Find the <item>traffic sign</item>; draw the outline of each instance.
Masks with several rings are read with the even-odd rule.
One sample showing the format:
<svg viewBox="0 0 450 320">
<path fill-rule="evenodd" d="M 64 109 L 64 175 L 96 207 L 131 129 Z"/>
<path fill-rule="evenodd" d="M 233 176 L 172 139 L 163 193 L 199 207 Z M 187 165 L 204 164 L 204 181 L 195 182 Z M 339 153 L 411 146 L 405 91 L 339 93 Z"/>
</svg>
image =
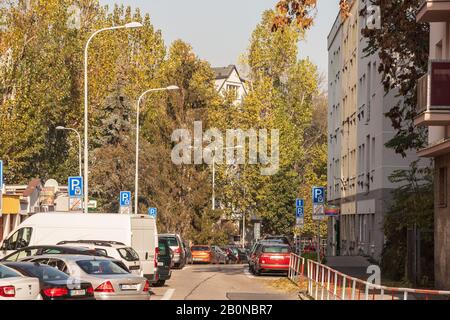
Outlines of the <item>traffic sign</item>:
<svg viewBox="0 0 450 320">
<path fill-rule="evenodd" d="M 153 217 L 156 218 L 157 216 L 157 208 L 149 208 L 148 210 L 148 214 Z"/>
<path fill-rule="evenodd" d="M 127 191 L 123 191 L 121 192 L 120 193 L 120 207 L 130 207 L 131 205 L 131 192 Z"/>
<path fill-rule="evenodd" d="M 312 194 L 313 204 L 325 204 L 325 188 L 323 187 L 313 187 L 312 192 Z"/>
<path fill-rule="evenodd" d="M 83 177 L 69 177 L 68 180 L 68 189 L 69 197 L 72 198 L 81 198 L 83 194 Z"/>
<path fill-rule="evenodd" d="M 296 216 L 297 220 L 299 218 L 304 218 L 304 208 L 302 207 L 297 207 L 296 210 Z"/>
<path fill-rule="evenodd" d="M 299 207 L 304 207 L 304 200 L 302 199 L 297 199 L 296 201 L 296 205 L 297 209 Z"/>
<path fill-rule="evenodd" d="M 314 221 L 321 221 L 326 220 L 327 216 L 325 214 L 325 206 L 322 204 L 316 204 L 314 205 L 313 206 L 313 216 L 312 216 Z"/>
</svg>

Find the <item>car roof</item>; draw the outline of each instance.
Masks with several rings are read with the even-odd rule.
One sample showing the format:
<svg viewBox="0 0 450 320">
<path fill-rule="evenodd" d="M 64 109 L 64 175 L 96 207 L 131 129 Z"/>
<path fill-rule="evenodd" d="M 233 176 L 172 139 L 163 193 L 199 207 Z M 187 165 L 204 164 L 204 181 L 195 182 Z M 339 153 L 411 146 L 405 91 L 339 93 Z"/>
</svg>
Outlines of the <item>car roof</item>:
<svg viewBox="0 0 450 320">
<path fill-rule="evenodd" d="M 32 267 L 36 267 L 40 266 L 49 267 L 48 265 L 44 264 L 40 264 L 33 262 L 24 262 L 16 261 L 14 262 L 6 262 L 2 263 L 6 266 L 15 267 L 27 266 Z"/>
<path fill-rule="evenodd" d="M 101 246 L 106 247 L 118 247 L 116 246 L 126 247 L 125 243 L 114 241 L 94 240 L 68 240 L 64 241 L 60 241 L 58 244 L 60 245 L 73 244 L 85 244 Z"/>
<path fill-rule="evenodd" d="M 286 244 L 280 243 L 265 243 L 261 245 L 264 247 L 287 247 L 289 248 L 290 246 Z"/>
<path fill-rule="evenodd" d="M 81 260 L 109 260 L 107 261 L 114 260 L 119 261 L 119 260 L 108 257 L 102 256 L 92 256 L 80 255 L 72 254 L 74 255 L 62 254 L 54 254 L 48 255 L 42 255 L 30 257 L 30 258 L 35 259 L 58 259 L 75 262 Z"/>
</svg>

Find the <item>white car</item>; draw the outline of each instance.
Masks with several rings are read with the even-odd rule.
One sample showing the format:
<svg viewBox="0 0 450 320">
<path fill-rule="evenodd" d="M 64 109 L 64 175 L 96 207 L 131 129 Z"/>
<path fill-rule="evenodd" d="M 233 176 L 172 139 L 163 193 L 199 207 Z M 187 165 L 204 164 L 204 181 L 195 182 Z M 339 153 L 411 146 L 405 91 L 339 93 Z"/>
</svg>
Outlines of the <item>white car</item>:
<svg viewBox="0 0 450 320">
<path fill-rule="evenodd" d="M 1 264 L 0 265 L 0 300 L 42 300 L 40 293 L 40 286 L 39 279 L 35 278 L 26 277 L 22 275 L 16 271 Z"/>
<path fill-rule="evenodd" d="M 140 263 L 139 255 L 137 253 L 133 248 L 129 247 L 122 243 L 113 241 L 106 241 L 84 240 L 80 240 L 76 241 L 62 241 L 57 244 L 63 246 L 76 247 L 80 247 L 94 250 L 107 256 L 122 261 L 130 271 L 132 274 L 142 275 L 143 273 Z"/>
</svg>

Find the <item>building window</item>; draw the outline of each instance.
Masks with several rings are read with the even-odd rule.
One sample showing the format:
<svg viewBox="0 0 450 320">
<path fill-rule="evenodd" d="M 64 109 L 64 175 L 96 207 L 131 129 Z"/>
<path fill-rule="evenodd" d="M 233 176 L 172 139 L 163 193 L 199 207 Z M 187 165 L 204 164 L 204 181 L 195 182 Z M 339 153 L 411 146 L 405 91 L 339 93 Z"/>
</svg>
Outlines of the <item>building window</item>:
<svg viewBox="0 0 450 320">
<path fill-rule="evenodd" d="M 447 206 L 447 167 L 444 167 L 439 169 L 439 186 L 438 193 L 439 191 L 438 198 L 438 206 L 442 208 L 448 207 Z"/>
<path fill-rule="evenodd" d="M 229 83 L 226 87 L 226 90 L 229 92 L 233 92 L 231 93 L 237 96 L 238 94 L 239 86 L 235 85 L 230 85 Z"/>
</svg>

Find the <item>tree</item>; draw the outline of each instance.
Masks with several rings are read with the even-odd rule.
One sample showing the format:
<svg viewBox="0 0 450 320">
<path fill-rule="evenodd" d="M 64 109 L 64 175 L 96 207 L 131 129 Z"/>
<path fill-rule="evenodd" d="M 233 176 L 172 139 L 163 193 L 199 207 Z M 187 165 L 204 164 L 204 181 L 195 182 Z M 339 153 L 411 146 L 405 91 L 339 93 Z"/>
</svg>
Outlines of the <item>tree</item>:
<svg viewBox="0 0 450 320">
<path fill-rule="evenodd" d="M 385 244 L 382 255 L 381 267 L 386 276 L 394 280 L 403 280 L 406 276 L 406 255 L 408 251 L 407 244 L 407 232 L 408 228 L 416 227 L 420 229 L 429 231 L 434 229 L 433 214 L 434 210 L 433 181 L 432 169 L 425 167 L 420 167 L 417 161 L 412 163 L 408 170 L 399 170 L 394 172 L 390 179 L 391 183 L 397 183 L 402 185 L 393 192 L 393 203 L 384 221 L 384 231 L 386 238 Z M 433 270 L 431 261 L 433 260 L 434 254 L 433 244 L 434 240 L 431 232 L 423 238 L 422 251 L 422 258 L 431 269 L 423 270 L 423 273 L 432 278 Z"/>
<path fill-rule="evenodd" d="M 253 129 L 280 129 L 280 166 L 278 172 L 271 176 L 261 176 L 260 171 L 262 165 L 250 165 L 247 160 L 246 165 L 234 166 L 220 166 L 218 170 L 218 183 L 219 197 L 228 216 L 245 214 L 247 220 L 252 216 L 260 216 L 263 220 L 263 233 L 293 234 L 295 220 L 295 198 L 302 196 L 309 200 L 312 184 L 323 185 L 326 179 L 326 151 L 326 126 L 324 118 L 313 118 L 313 113 L 320 109 L 322 114 L 324 104 L 316 105 L 319 91 L 318 84 L 319 78 L 316 67 L 308 60 L 297 60 L 298 42 L 303 33 L 293 23 L 282 28 L 272 29 L 273 20 L 276 15 L 275 11 L 266 11 L 252 35 L 245 61 L 248 65 L 249 92 L 242 105 L 235 106 L 225 98 L 221 104 L 209 112 L 210 122 L 216 124 L 221 131 L 228 128 Z M 316 230 L 310 218 L 308 224 L 312 226 L 307 230 Z"/>
<path fill-rule="evenodd" d="M 408 149 L 420 149 L 426 143 L 426 131 L 414 125 L 414 119 L 416 115 L 415 107 L 417 102 L 417 80 L 427 71 L 429 50 L 429 24 L 416 24 L 416 16 L 422 0 L 371 0 L 372 4 L 380 6 L 382 19 L 380 29 L 363 29 L 363 35 L 368 38 L 368 46 L 364 50 L 367 55 L 378 54 L 381 61 L 378 70 L 381 74 L 384 87 L 386 92 L 394 89 L 398 90 L 398 96 L 402 97 L 401 101 L 391 107 L 390 111 L 385 115 L 391 119 L 392 125 L 396 132 L 395 137 L 387 143 L 387 147 L 392 148 L 397 152 L 405 156 Z M 369 15 L 365 7 L 361 12 L 361 15 Z"/>
</svg>

